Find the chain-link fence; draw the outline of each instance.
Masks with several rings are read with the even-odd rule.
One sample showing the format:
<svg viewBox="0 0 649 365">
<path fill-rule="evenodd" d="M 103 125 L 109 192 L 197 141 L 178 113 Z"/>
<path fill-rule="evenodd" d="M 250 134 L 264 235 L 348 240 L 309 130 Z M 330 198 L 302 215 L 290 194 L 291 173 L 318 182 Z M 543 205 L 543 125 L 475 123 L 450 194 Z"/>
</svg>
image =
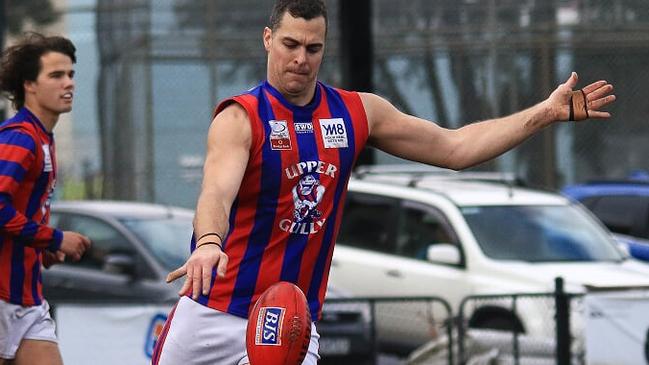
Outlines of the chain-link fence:
<svg viewBox="0 0 649 365">
<path fill-rule="evenodd" d="M 585 365 L 584 323 L 586 312 L 583 296 L 558 292 L 552 293 L 486 295 L 465 297 L 460 308 L 453 310 L 444 299 L 437 297 L 386 298 L 330 298 L 325 302 L 321 318 L 318 322 L 320 365 L 476 365 L 499 364 L 536 365 Z M 64 345 L 64 354 L 70 358 L 82 358 L 87 355 L 88 343 L 102 342 L 101 349 L 92 348 L 115 361 L 135 352 L 141 358 L 141 340 L 146 338 L 149 357 L 160 331 L 153 331 L 152 322 L 158 324 L 161 330 L 167 314 L 175 302 L 161 302 L 155 298 L 134 300 L 95 298 L 65 299 L 58 297 L 50 300 L 52 311 L 62 330 L 59 334 Z M 102 338 L 80 336 L 79 331 L 102 333 Z M 133 319 L 116 326 L 115 317 Z M 66 308 L 67 316 L 57 317 L 62 306 Z M 563 333 L 556 327 L 568 326 L 570 330 Z M 120 351 L 115 351 L 115 342 L 123 345 Z M 97 363 L 108 363 L 106 359 L 99 359 Z M 557 305 L 564 299 L 567 306 Z M 127 341 L 118 336 L 128 336 Z"/>
<path fill-rule="evenodd" d="M 649 3 L 641 0 L 487 0 L 483 1 L 427 0 L 372 0 L 372 14 L 353 14 L 357 17 L 371 16 L 374 50 L 374 89 L 401 109 L 453 128 L 478 120 L 509 114 L 542 100 L 575 69 L 581 76 L 580 86 L 601 78 L 615 84 L 618 100 L 610 109 L 614 115 L 611 121 L 560 125 L 543 131 L 512 152 L 477 168 L 513 171 L 533 185 L 551 188 L 593 178 L 622 178 L 633 169 L 649 169 L 645 156 L 649 153 L 647 116 L 649 112 L 642 90 L 649 79 Z M 74 126 L 97 122 L 97 128 L 76 128 L 70 141 L 58 141 L 60 150 L 71 144 L 58 189 L 75 198 L 89 196 L 152 201 L 189 206 L 194 204 L 200 184 L 206 132 L 214 105 L 222 98 L 248 89 L 265 77 L 265 55 L 260 36 L 274 1 L 99 0 L 56 2 L 61 24 L 55 30 L 67 30 L 83 52 L 96 47 L 97 55 L 87 53 L 80 57 L 79 69 L 96 60 L 96 85 L 75 96 Z M 329 24 L 327 50 L 320 78 L 334 85 L 341 85 L 339 1 L 328 0 Z M 7 18 L 17 17 L 17 8 L 8 7 Z M 394 162 L 389 156 L 380 154 L 377 162 Z M 75 194 L 68 187 L 83 191 Z"/>
<path fill-rule="evenodd" d="M 205 137 L 213 109 L 219 100 L 246 90 L 265 78 L 265 53 L 260 39 L 274 1 L 172 1 L 168 0 L 112 1 L 99 0 L 97 8 L 98 41 L 102 63 L 99 91 L 102 96 L 101 114 L 104 187 L 103 197 L 154 201 L 189 206 L 195 202 L 200 184 L 205 144 Z M 336 37 L 336 7 L 333 3 L 329 9 L 331 36 Z M 323 77 L 336 67 L 333 56 L 323 67 Z"/>
<path fill-rule="evenodd" d="M 319 332 L 328 333 L 320 339 L 320 354 L 323 358 L 322 364 L 374 364 L 381 363 L 380 356 L 390 354 L 404 359 L 414 350 L 433 340 L 438 351 L 435 356 L 439 364 L 455 364 L 456 353 L 445 349 L 454 348 L 454 330 L 452 310 L 446 300 L 436 297 L 411 298 L 338 298 L 327 300 L 323 309 L 323 318 L 318 324 Z M 342 313 L 346 315 L 349 322 L 354 324 L 354 331 L 346 332 L 340 330 Z M 414 355 L 421 357 L 426 355 Z"/>
<path fill-rule="evenodd" d="M 567 349 L 566 357 L 570 359 L 566 364 L 585 364 L 585 348 L 583 332 L 584 311 L 582 295 L 567 295 L 559 299 L 565 300 L 564 308 L 557 307 L 558 293 L 537 293 L 484 296 L 472 296 L 464 299 L 460 308 L 459 316 L 462 320 L 458 325 L 458 347 L 460 363 L 468 363 L 473 359 L 487 359 L 498 360 L 503 363 L 536 365 L 551 364 L 559 364 L 558 355 L 564 345 Z M 559 332 L 558 328 L 566 328 Z"/>
<path fill-rule="evenodd" d="M 582 295 L 567 294 L 560 290 L 553 293 L 535 293 L 470 296 L 464 299 L 456 312 L 444 299 L 435 297 L 409 298 L 337 298 L 326 301 L 323 320 L 317 326 L 327 334 L 321 338 L 320 351 L 324 364 L 392 364 L 382 358 L 389 355 L 396 356 L 398 364 L 419 365 L 468 364 L 516 364 L 520 365 L 585 364 L 585 351 L 584 328 L 585 311 Z M 351 330 L 341 331 L 344 315 Z"/>
</svg>

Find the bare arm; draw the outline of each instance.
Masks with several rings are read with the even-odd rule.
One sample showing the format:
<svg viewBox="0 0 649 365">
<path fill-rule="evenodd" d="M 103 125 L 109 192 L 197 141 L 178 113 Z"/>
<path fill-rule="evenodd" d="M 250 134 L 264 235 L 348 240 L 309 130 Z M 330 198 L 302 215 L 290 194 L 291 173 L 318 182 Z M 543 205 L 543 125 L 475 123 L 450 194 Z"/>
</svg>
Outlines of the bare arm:
<svg viewBox="0 0 649 365">
<path fill-rule="evenodd" d="M 229 213 L 233 202 L 237 195 L 248 162 L 251 139 L 251 132 L 247 114 L 239 104 L 231 104 L 214 118 L 208 134 L 207 153 L 203 171 L 204 175 L 200 194 L 198 199 L 194 221 L 194 227 L 197 238 L 208 232 L 216 232 L 223 238 L 228 231 Z"/>
<path fill-rule="evenodd" d="M 216 245 L 201 245 L 208 241 L 221 241 L 215 236 L 207 236 L 202 239 L 198 239 L 206 233 L 214 232 L 224 238 L 230 228 L 228 223 L 230 209 L 239 189 L 248 161 L 251 142 L 251 130 L 247 115 L 243 107 L 237 104 L 231 104 L 214 118 L 208 132 L 207 151 L 201 192 L 198 199 L 194 223 L 194 231 L 198 240 L 196 248 L 186 263 L 168 275 L 167 282 L 172 281 L 187 274 L 186 280 L 179 294 L 184 295 L 191 287 L 194 298 L 198 297 L 201 288 L 205 296 L 209 288 L 212 271 L 216 266 L 218 275 L 224 276 L 227 265 L 227 255 Z"/>
<path fill-rule="evenodd" d="M 399 157 L 432 165 L 459 170 L 475 165 L 493 158 L 518 145 L 533 134 L 556 121 L 567 120 L 569 115 L 570 93 L 577 83 L 577 76 L 574 72 L 566 82 L 562 84 L 544 101 L 527 109 L 508 116 L 471 124 L 455 130 L 446 129 L 425 120 L 402 113 L 387 101 L 373 94 L 360 94 L 367 114 L 370 131 L 369 143 L 382 150 Z M 608 118 L 611 114 L 599 110 L 615 100 L 615 96 L 610 94 L 614 87 L 604 81 L 598 81 L 583 88 L 588 102 L 588 110 L 590 118 Z"/>
</svg>

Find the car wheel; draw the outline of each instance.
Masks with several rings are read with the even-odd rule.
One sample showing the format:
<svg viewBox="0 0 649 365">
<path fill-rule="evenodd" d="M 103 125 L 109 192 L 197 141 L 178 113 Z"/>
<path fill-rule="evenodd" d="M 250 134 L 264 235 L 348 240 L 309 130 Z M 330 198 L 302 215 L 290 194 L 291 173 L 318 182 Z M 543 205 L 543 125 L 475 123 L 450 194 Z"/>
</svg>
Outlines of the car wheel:
<svg viewBox="0 0 649 365">
<path fill-rule="evenodd" d="M 473 328 L 501 330 L 511 332 L 523 333 L 524 329 L 520 321 L 512 314 L 505 312 L 498 313 L 490 312 L 480 312 L 469 321 L 469 327 Z"/>
</svg>

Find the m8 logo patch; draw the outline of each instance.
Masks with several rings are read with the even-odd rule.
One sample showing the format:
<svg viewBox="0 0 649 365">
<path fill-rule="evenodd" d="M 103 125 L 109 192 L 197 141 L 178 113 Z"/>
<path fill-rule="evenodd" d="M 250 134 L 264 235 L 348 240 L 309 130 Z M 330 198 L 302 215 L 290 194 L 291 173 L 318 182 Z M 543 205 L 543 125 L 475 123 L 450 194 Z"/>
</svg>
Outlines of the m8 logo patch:
<svg viewBox="0 0 649 365">
<path fill-rule="evenodd" d="M 322 134 L 323 142 L 325 148 L 348 148 L 348 140 L 347 133 L 344 120 L 341 118 L 334 118 L 332 119 L 320 119 L 319 122 Z"/>
<path fill-rule="evenodd" d="M 285 313 L 285 308 L 277 307 L 261 307 L 258 315 L 256 328 L 255 345 L 281 346 L 281 338 L 283 318 Z"/>
</svg>

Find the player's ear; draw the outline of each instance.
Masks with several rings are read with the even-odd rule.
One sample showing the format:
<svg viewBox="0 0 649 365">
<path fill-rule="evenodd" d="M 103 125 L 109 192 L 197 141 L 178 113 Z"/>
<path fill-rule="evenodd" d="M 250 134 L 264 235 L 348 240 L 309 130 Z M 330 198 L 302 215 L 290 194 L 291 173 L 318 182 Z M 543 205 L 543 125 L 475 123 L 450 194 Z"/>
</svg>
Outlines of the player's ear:
<svg viewBox="0 0 649 365">
<path fill-rule="evenodd" d="M 36 81 L 26 80 L 23 82 L 23 86 L 25 93 L 29 93 L 33 92 L 35 82 Z"/>
<path fill-rule="evenodd" d="M 263 37 L 264 47 L 268 52 L 270 49 L 270 48 L 272 41 L 272 31 L 269 27 L 265 27 L 263 33 Z"/>
</svg>

